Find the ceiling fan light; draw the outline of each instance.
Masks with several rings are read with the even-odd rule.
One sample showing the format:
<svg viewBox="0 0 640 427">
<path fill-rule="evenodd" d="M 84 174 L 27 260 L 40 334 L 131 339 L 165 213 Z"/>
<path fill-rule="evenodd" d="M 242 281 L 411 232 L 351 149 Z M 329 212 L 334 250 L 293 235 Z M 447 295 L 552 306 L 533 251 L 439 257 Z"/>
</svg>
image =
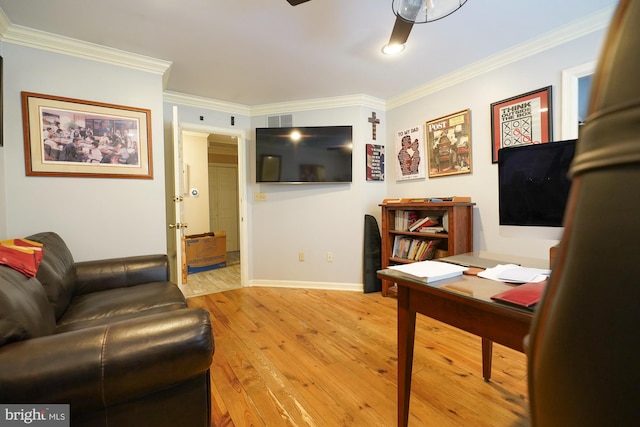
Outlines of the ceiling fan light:
<svg viewBox="0 0 640 427">
<path fill-rule="evenodd" d="M 443 18 L 451 14 L 463 6 L 468 0 L 392 0 L 392 11 L 401 19 L 410 23 L 421 23 L 432 22 Z"/>
<path fill-rule="evenodd" d="M 405 44 L 395 43 L 390 43 L 383 46 L 382 51 L 385 55 L 394 55 L 398 54 L 404 50 L 405 46 Z"/>
</svg>

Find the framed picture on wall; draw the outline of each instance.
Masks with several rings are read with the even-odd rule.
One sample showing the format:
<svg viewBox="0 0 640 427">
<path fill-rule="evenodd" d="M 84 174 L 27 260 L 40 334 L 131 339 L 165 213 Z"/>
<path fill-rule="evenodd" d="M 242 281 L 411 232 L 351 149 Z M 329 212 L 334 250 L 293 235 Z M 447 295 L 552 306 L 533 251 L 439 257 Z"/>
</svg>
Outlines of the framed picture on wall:
<svg viewBox="0 0 640 427">
<path fill-rule="evenodd" d="M 491 104 L 492 157 L 492 163 L 498 163 L 498 149 L 507 148 L 533 144 L 546 143 L 552 140 L 552 85 L 543 88 L 497 102 Z"/>
<path fill-rule="evenodd" d="M 384 181 L 385 169 L 384 160 L 385 146 L 376 144 L 366 143 L 366 181 Z"/>
<path fill-rule="evenodd" d="M 429 178 L 451 175 L 471 173 L 472 167 L 471 134 L 470 110 L 466 109 L 437 119 L 426 122 L 425 128 L 427 145 Z"/>
<path fill-rule="evenodd" d="M 129 107 L 27 92 L 22 92 L 22 106 L 26 176 L 88 177 L 107 178 L 129 178 L 152 179 L 151 113 L 148 109 Z"/>
<path fill-rule="evenodd" d="M 396 177 L 398 181 L 416 179 L 424 179 L 426 176 L 425 158 L 426 159 L 424 138 L 424 134 L 420 125 L 416 125 L 406 129 L 396 132 L 396 156 L 397 160 L 396 171 Z"/>
</svg>

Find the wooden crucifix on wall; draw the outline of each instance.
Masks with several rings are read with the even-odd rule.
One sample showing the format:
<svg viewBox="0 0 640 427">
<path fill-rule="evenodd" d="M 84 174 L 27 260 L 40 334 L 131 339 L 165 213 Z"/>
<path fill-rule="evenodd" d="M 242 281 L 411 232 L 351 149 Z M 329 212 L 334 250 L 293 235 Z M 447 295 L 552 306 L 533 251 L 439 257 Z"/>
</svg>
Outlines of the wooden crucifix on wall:
<svg viewBox="0 0 640 427">
<path fill-rule="evenodd" d="M 374 140 L 378 139 L 376 137 L 376 128 L 377 126 L 380 122 L 380 120 L 376 118 L 376 112 L 372 112 L 372 117 L 368 118 L 368 123 L 369 121 L 372 125 L 372 139 Z"/>
</svg>

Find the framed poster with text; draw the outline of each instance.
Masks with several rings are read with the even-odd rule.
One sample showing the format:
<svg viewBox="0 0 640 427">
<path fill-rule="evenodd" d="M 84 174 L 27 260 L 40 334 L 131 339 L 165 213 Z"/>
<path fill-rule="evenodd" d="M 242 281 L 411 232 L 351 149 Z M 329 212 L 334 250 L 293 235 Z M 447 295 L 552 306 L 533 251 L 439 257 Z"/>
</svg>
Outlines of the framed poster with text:
<svg viewBox="0 0 640 427">
<path fill-rule="evenodd" d="M 397 172 L 396 177 L 397 181 L 426 178 L 425 159 L 425 153 L 423 135 L 421 126 L 415 126 L 408 129 L 396 132 L 396 153 L 397 163 L 396 168 Z"/>
<path fill-rule="evenodd" d="M 429 178 L 451 175 L 471 173 L 472 167 L 470 109 L 461 111 L 427 122 L 425 126 L 427 143 Z"/>
<path fill-rule="evenodd" d="M 543 88 L 491 104 L 492 155 L 492 163 L 498 163 L 498 149 L 533 144 L 546 143 L 550 141 L 552 137 L 552 85 Z"/>
<path fill-rule="evenodd" d="M 385 147 L 381 145 L 366 143 L 366 181 L 384 181 L 384 151 Z"/>
</svg>

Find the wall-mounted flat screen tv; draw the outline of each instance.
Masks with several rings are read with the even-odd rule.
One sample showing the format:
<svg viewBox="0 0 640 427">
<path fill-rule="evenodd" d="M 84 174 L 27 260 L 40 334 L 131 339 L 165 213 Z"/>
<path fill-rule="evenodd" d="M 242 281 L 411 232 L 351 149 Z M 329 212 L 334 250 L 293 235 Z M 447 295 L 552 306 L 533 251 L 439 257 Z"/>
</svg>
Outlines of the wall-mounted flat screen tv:
<svg viewBox="0 0 640 427">
<path fill-rule="evenodd" d="M 534 226 L 542 226 L 561 227 L 571 185 L 568 175 L 569 167 L 574 156 L 576 140 L 562 141 L 528 145 L 517 147 L 499 149 L 498 154 L 499 192 L 499 225 Z"/>
<path fill-rule="evenodd" d="M 256 182 L 261 183 L 352 183 L 352 126 L 322 126 L 313 127 L 257 128 L 255 140 L 256 146 Z"/>
</svg>

